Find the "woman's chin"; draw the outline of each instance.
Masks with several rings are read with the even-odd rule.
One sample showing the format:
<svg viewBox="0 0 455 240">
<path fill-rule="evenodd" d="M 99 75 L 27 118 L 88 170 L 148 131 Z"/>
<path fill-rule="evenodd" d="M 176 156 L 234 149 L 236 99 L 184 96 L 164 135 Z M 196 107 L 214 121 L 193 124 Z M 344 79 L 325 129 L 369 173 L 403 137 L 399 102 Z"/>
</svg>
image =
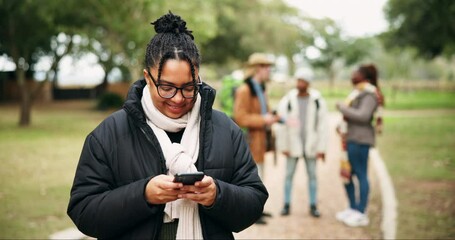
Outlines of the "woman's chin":
<svg viewBox="0 0 455 240">
<path fill-rule="evenodd" d="M 177 119 L 181 117 L 186 113 L 183 108 L 168 108 L 165 110 L 167 110 L 165 115 L 169 117 L 170 118 Z"/>
</svg>

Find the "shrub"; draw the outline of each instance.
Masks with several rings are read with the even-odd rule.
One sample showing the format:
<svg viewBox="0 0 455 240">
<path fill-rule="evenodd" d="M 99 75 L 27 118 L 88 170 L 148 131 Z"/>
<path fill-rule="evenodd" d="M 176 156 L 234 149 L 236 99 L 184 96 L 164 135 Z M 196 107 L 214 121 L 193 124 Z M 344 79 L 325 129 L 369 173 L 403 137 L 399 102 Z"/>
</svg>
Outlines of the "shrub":
<svg viewBox="0 0 455 240">
<path fill-rule="evenodd" d="M 98 99 L 97 108 L 99 110 L 118 109 L 121 108 L 124 102 L 124 101 L 123 97 L 118 94 L 110 92 L 105 92 L 107 93 L 103 93 Z"/>
</svg>

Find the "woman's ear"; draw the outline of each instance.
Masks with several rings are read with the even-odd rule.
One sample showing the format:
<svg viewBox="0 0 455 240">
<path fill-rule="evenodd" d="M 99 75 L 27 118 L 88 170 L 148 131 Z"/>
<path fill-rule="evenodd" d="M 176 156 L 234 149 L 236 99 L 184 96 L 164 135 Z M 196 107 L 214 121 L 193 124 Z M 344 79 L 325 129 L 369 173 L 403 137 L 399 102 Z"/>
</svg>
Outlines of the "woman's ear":
<svg viewBox="0 0 455 240">
<path fill-rule="evenodd" d="M 150 80 L 151 82 L 151 80 L 149 76 L 148 75 L 148 71 L 145 69 L 143 69 L 143 72 L 144 78 L 146 81 L 147 85 L 149 85 L 150 87 L 151 83 Z"/>
</svg>

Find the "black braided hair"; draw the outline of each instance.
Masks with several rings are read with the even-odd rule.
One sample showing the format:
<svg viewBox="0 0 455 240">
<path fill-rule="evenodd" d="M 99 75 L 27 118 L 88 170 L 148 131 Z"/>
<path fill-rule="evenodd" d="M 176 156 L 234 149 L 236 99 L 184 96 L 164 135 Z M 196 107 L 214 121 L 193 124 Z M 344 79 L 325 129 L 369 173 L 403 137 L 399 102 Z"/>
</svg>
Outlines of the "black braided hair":
<svg viewBox="0 0 455 240">
<path fill-rule="evenodd" d="M 151 23 L 154 27 L 157 34 L 151 39 L 147 46 L 145 57 L 145 64 L 147 69 L 158 67 L 158 77 L 157 81 L 160 81 L 160 78 L 163 66 L 168 59 L 184 60 L 189 63 L 193 80 L 196 81 L 195 77 L 195 69 L 199 67 L 201 61 L 199 51 L 194 42 L 194 36 L 192 35 L 192 31 L 187 29 L 185 21 L 180 16 L 175 15 L 170 11 L 155 21 Z"/>
</svg>

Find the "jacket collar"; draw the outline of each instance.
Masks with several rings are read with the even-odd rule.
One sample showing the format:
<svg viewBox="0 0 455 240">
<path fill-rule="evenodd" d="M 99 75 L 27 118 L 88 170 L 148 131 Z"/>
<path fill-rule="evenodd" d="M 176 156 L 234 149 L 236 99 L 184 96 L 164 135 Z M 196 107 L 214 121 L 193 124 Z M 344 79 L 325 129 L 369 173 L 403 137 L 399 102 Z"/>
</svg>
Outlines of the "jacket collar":
<svg viewBox="0 0 455 240">
<path fill-rule="evenodd" d="M 128 92 L 126 100 L 123 107 L 127 113 L 137 121 L 145 123 L 146 121 L 145 113 L 144 113 L 141 102 L 143 88 L 146 87 L 146 82 L 144 78 L 133 83 Z M 203 83 L 200 90 L 201 100 L 201 109 L 200 113 L 202 118 L 207 120 L 211 118 L 211 112 L 215 97 L 216 93 L 215 89 L 214 89 L 205 83 Z"/>
<path fill-rule="evenodd" d="M 248 86 L 252 95 L 253 96 L 257 96 L 257 94 L 254 86 L 252 85 L 254 84 L 253 81 L 252 77 L 250 77 L 244 80 L 244 81 Z M 263 83 L 259 83 L 263 91 L 265 91 L 265 84 Z"/>
<path fill-rule="evenodd" d="M 320 97 L 321 95 L 319 91 L 315 89 L 311 88 L 309 88 L 308 91 L 309 96 L 311 99 L 315 99 Z M 295 88 L 294 88 L 290 90 L 288 94 L 289 94 L 290 97 L 297 97 L 298 95 L 298 90 Z"/>
</svg>

